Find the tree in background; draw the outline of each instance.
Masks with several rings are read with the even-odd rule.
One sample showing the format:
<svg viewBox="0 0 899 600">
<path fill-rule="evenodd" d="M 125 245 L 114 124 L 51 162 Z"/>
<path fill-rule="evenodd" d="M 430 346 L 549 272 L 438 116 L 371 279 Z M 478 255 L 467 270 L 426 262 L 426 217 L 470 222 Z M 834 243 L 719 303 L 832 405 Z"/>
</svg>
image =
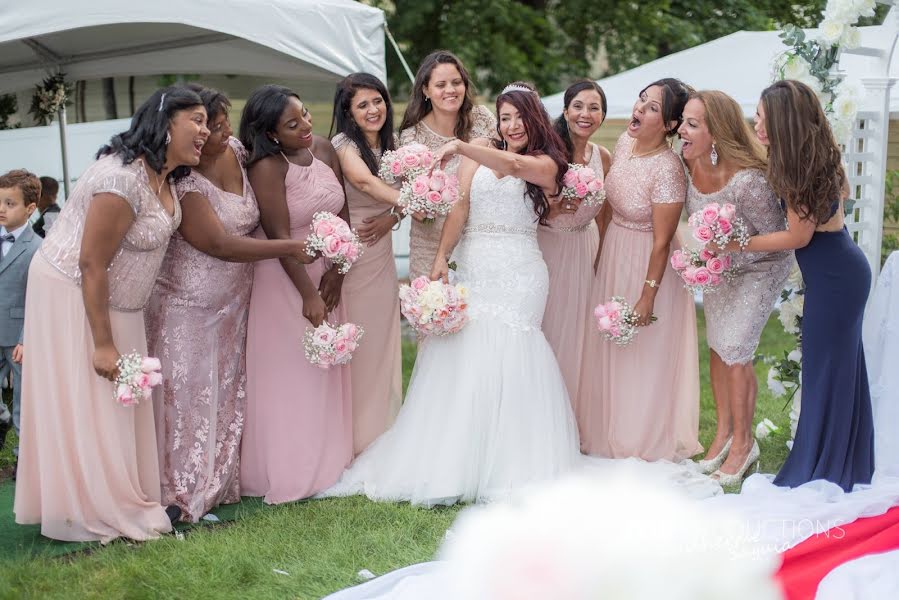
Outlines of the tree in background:
<svg viewBox="0 0 899 600">
<path fill-rule="evenodd" d="M 389 26 L 413 70 L 423 57 L 434 49 L 445 48 L 457 54 L 469 68 L 481 93 L 495 92 L 511 80 L 531 80 L 543 94 L 560 90 L 574 78 L 584 76 L 603 77 L 740 30 L 773 30 L 788 24 L 809 28 L 818 22 L 826 0 L 643 0 L 636 2 L 617 0 L 439 0 L 369 0 L 369 4 L 385 9 Z M 392 91 L 402 96 L 408 92 L 409 82 L 394 52 L 389 48 L 387 54 L 389 81 Z M 875 22 L 880 23 L 889 7 L 879 5 Z"/>
</svg>

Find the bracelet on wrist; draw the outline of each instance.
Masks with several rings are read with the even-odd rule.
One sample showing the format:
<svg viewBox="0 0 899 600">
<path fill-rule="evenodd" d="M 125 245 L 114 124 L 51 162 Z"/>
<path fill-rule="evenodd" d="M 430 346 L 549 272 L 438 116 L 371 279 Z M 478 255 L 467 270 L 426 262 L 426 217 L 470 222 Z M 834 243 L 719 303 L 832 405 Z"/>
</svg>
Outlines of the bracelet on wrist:
<svg viewBox="0 0 899 600">
<path fill-rule="evenodd" d="M 651 288 L 656 288 L 660 285 L 659 284 L 655 279 L 648 279 L 644 281 L 646 285 Z"/>
</svg>

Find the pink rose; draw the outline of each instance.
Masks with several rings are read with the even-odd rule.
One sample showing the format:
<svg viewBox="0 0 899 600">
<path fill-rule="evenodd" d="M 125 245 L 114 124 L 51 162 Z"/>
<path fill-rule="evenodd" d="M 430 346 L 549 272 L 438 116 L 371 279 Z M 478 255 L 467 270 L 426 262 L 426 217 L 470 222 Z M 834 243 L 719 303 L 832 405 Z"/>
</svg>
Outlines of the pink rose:
<svg viewBox="0 0 899 600">
<path fill-rule="evenodd" d="M 728 203 L 724 203 L 719 212 L 719 217 L 728 220 L 733 220 L 735 216 L 736 210 L 735 205 Z"/>
<path fill-rule="evenodd" d="M 128 406 L 133 404 L 133 399 L 130 386 L 124 383 L 118 385 L 116 393 L 118 401 L 124 405 Z"/>
<path fill-rule="evenodd" d="M 449 205 L 452 205 L 456 203 L 458 199 L 458 188 L 446 186 L 443 190 L 441 194 L 442 202 L 443 202 Z"/>
<path fill-rule="evenodd" d="M 434 191 L 441 191 L 445 187 L 446 183 L 446 179 L 445 175 L 441 172 L 436 171 L 431 174 L 429 184 L 430 189 Z"/>
<path fill-rule="evenodd" d="M 602 331 L 607 331 L 612 328 L 613 324 L 611 319 L 607 316 L 602 316 L 597 320 L 598 328 Z"/>
<path fill-rule="evenodd" d="M 730 256 L 725 254 L 722 258 L 723 266 L 725 271 L 730 269 L 732 265 L 732 260 Z"/>
<path fill-rule="evenodd" d="M 689 264 L 686 259 L 684 252 L 680 250 L 676 250 L 676 251 L 672 253 L 671 259 L 671 265 L 675 270 L 680 271 L 686 268 Z"/>
<path fill-rule="evenodd" d="M 574 187 L 574 191 L 578 198 L 583 198 L 587 195 L 588 191 L 587 185 L 582 182 L 578 182 Z"/>
<path fill-rule="evenodd" d="M 325 239 L 323 254 L 328 258 L 332 258 L 338 255 L 341 251 L 345 243 L 337 236 L 331 236 Z"/>
<path fill-rule="evenodd" d="M 150 379 L 148 373 L 136 373 L 132 378 L 132 382 L 142 388 L 150 387 Z"/>
<path fill-rule="evenodd" d="M 599 319 L 601 317 L 607 316 L 607 310 L 605 304 L 598 304 L 594 310 L 594 314 L 595 318 Z"/>
<path fill-rule="evenodd" d="M 411 287 L 415 290 L 420 292 L 428 286 L 429 282 L 428 278 L 425 276 L 421 276 L 414 279 L 411 283 Z"/>
<path fill-rule="evenodd" d="M 707 243 L 714 238 L 714 234 L 712 230 L 709 226 L 703 225 L 694 229 L 693 234 L 694 238 L 698 241 L 702 243 Z"/>
<path fill-rule="evenodd" d="M 157 371 L 149 373 L 149 381 L 151 386 L 155 387 L 159 385 L 163 382 L 163 378 L 161 373 Z"/>
<path fill-rule="evenodd" d="M 563 185 L 567 187 L 573 187 L 579 182 L 578 176 L 576 170 L 570 169 L 563 175 Z"/>
<path fill-rule="evenodd" d="M 588 183 L 588 190 L 591 192 L 600 192 L 603 188 L 603 182 L 598 179 L 594 179 Z"/>
<path fill-rule="evenodd" d="M 590 168 L 585 167 L 577 171 L 578 178 L 581 183 L 589 184 L 591 182 L 596 179 L 594 171 Z"/>
<path fill-rule="evenodd" d="M 721 276 L 718 274 L 714 273 L 710 273 L 710 284 L 714 286 L 715 285 L 719 285 L 721 282 Z"/>
<path fill-rule="evenodd" d="M 343 255 L 349 262 L 354 262 L 358 259 L 359 255 L 358 245 L 351 243 L 349 243 L 344 246 L 343 251 Z"/>
<path fill-rule="evenodd" d="M 404 167 L 408 169 L 413 169 L 421 166 L 421 162 L 419 156 L 413 153 L 406 153 L 402 158 L 402 162 Z"/>
<path fill-rule="evenodd" d="M 721 232 L 725 235 L 730 234 L 733 228 L 732 224 L 729 220 L 725 219 L 718 219 L 718 227 Z"/>
<path fill-rule="evenodd" d="M 414 195 L 419 196 L 424 196 L 429 190 L 429 181 L 427 175 L 422 174 L 415 178 L 415 179 L 412 183 L 412 191 Z"/>
<path fill-rule="evenodd" d="M 700 252 L 699 255 L 699 259 L 704 262 L 708 261 L 708 260 L 714 256 L 716 255 L 704 247 Z"/>
<path fill-rule="evenodd" d="M 619 326 L 615 325 L 610 328 L 609 333 L 615 338 L 617 338 L 621 336 L 622 332 Z"/>
<path fill-rule="evenodd" d="M 696 274 L 697 268 L 691 265 L 684 269 L 681 273 L 683 280 L 689 285 L 696 285 Z"/>
<path fill-rule="evenodd" d="M 442 201 L 442 194 L 437 191 L 432 190 L 426 193 L 426 200 L 432 204 L 440 204 Z"/>
<path fill-rule="evenodd" d="M 701 218 L 703 222 L 707 225 L 712 225 L 716 223 L 718 219 L 718 209 L 717 204 L 713 203 L 704 207 L 701 212 Z"/>
<path fill-rule="evenodd" d="M 705 267 L 697 267 L 694 277 L 695 283 L 698 285 L 705 285 L 709 283 L 711 279 L 709 270 Z"/>
<path fill-rule="evenodd" d="M 706 267 L 710 273 L 715 274 L 721 274 L 724 270 L 724 265 L 722 260 L 718 257 L 714 257 L 707 259 L 706 263 Z"/>
<path fill-rule="evenodd" d="M 320 220 L 313 224 L 313 233 L 318 236 L 322 238 L 326 238 L 334 233 L 334 226 L 330 220 L 324 219 L 325 220 Z"/>
<path fill-rule="evenodd" d="M 161 370 L 161 363 L 158 358 L 148 357 L 144 357 L 141 363 L 141 372 L 148 373 Z"/>
<path fill-rule="evenodd" d="M 324 346 L 330 345 L 336 339 L 336 333 L 331 327 L 324 325 L 326 326 L 321 326 L 315 330 L 313 338 L 317 344 Z"/>
<path fill-rule="evenodd" d="M 390 166 L 391 174 L 397 176 L 401 175 L 402 171 L 402 165 L 401 160 L 397 159 L 392 162 Z"/>
<path fill-rule="evenodd" d="M 422 166 L 428 166 L 433 162 L 434 158 L 432 153 L 429 150 L 425 150 L 419 154 L 420 160 Z"/>
<path fill-rule="evenodd" d="M 341 327 L 343 335 L 345 335 L 347 339 L 354 339 L 358 333 L 358 329 L 356 325 L 352 323 L 346 323 Z"/>
</svg>

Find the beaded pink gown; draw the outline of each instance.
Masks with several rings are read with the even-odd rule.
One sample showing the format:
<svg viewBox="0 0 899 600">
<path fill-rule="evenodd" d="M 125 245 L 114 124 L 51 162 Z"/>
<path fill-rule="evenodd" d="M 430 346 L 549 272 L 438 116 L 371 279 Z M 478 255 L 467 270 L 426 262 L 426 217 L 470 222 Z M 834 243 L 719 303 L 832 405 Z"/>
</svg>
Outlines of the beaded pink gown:
<svg viewBox="0 0 899 600">
<path fill-rule="evenodd" d="M 392 237 L 389 232 L 373 246 L 365 246 L 363 253 L 344 278 L 342 301 L 348 320 L 364 328 L 364 340 L 354 353 L 350 368 L 353 396 L 353 432 L 354 454 L 358 454 L 392 425 L 402 403 L 402 381 L 401 338 L 397 272 L 393 252 Z M 388 207 L 347 182 L 345 186 L 351 222 L 357 227 L 367 218 L 383 214 Z M 354 142 L 341 133 L 331 141 L 336 150 L 348 144 L 358 153 Z"/>
<path fill-rule="evenodd" d="M 162 386 L 154 390 L 154 396 L 163 504 L 177 504 L 182 510 L 182 520 L 195 522 L 216 505 L 240 502 L 239 471 L 240 444 L 245 415 L 246 391 L 245 353 L 247 321 L 254 264 L 223 261 L 197 250 L 176 231 L 170 244 L 146 312 L 147 339 L 150 353 L 161 360 L 166 378 Z M 177 184 L 179 194 L 196 193 L 204 198 L 188 198 L 189 202 L 208 202 L 229 235 L 248 236 L 259 224 L 259 210 L 251 187 L 244 172 L 242 195 L 230 193 L 218 188 L 196 170 Z M 247 159 L 246 151 L 236 138 L 230 138 L 230 147 L 242 165 Z"/>
<path fill-rule="evenodd" d="M 114 400 L 114 384 L 96 374 L 92 364 L 94 343 L 82 296 L 79 258 L 86 216 L 94 195 L 110 193 L 121 197 L 134 212 L 134 219 L 108 269 L 110 326 L 118 352 L 147 354 L 143 309 L 147 302 L 171 236 L 181 222 L 180 205 L 176 199 L 174 214 L 168 213 L 151 188 L 141 159 L 124 166 L 119 156 L 113 154 L 99 159 L 84 172 L 30 266 L 24 331 L 25 363 L 41 367 L 23 369 L 20 451 L 14 510 L 17 524 L 41 523 L 41 535 L 58 540 L 107 542 L 118 537 L 147 541 L 172 528 L 160 501 L 159 469 L 152 402 L 143 402 L 127 408 Z"/>
<path fill-rule="evenodd" d="M 700 396 L 695 301 L 671 266 L 668 263 L 654 303 L 656 322 L 642 329 L 629 345 L 621 347 L 602 339 L 595 326 L 589 327 L 584 363 L 579 393 L 588 400 L 577 405 L 582 449 L 585 453 L 613 458 L 637 457 L 647 460 L 678 460 L 690 457 L 702 451 L 698 438 Z M 612 221 L 608 226 L 594 283 L 590 305 L 594 306 L 614 296 L 623 296 L 632 306 L 639 299 L 645 284 L 646 272 L 652 248 L 652 203 L 685 203 L 686 179 L 680 158 L 669 150 L 645 157 L 632 157 L 633 140 L 625 131 L 619 139 L 613 154 L 613 163 L 606 180 L 606 199 L 613 211 Z M 682 247 L 676 234 L 670 250 Z"/>
<path fill-rule="evenodd" d="M 423 223 L 412 218 L 410 230 L 409 276 L 410 280 L 423 275 L 427 276 L 430 274 L 439 244 L 445 217 L 437 217 L 432 223 Z M 401 131 L 399 135 L 399 145 L 415 143 L 423 144 L 433 151 L 456 138 L 441 135 L 433 131 L 423 121 Z M 496 118 L 485 106 L 475 105 L 471 110 L 472 126 L 470 138 L 494 137 L 496 133 Z M 456 174 L 462 158 L 455 154 L 446 165 L 445 171 L 451 174 Z"/>
<path fill-rule="evenodd" d="M 546 226 L 538 227 L 538 242 L 549 272 L 549 294 L 542 324 L 543 332 L 554 352 L 562 372 L 573 408 L 577 411 L 578 404 L 589 400 L 579 395 L 579 388 L 587 331 L 593 324 L 590 302 L 593 277 L 593 265 L 599 245 L 599 233 L 594 219 L 602 207 L 601 203 L 591 207 L 582 204 L 574 214 L 558 216 Z M 592 151 L 588 166 L 593 169 L 599 179 L 603 178 L 603 168 L 599 148 L 590 142 Z"/>
<path fill-rule="evenodd" d="M 258 261 L 255 266 L 247 332 L 247 409 L 241 455 L 240 482 L 242 493 L 248 496 L 264 496 L 266 503 L 277 504 L 306 498 L 332 485 L 353 458 L 352 399 L 349 367 L 317 368 L 305 359 L 303 344 L 304 331 L 312 325 L 302 315 L 302 298 L 277 259 Z M 291 237 L 304 240 L 309 233 L 313 215 L 321 210 L 338 214 L 344 203 L 344 191 L 329 165 L 313 157 L 309 167 L 289 162 L 285 182 Z M 324 260 L 320 259 L 305 267 L 316 287 L 327 268 Z M 346 321 L 344 308 L 340 305 L 328 317 L 333 324 Z M 265 233 L 258 227 L 254 236 L 264 239 Z"/>
</svg>

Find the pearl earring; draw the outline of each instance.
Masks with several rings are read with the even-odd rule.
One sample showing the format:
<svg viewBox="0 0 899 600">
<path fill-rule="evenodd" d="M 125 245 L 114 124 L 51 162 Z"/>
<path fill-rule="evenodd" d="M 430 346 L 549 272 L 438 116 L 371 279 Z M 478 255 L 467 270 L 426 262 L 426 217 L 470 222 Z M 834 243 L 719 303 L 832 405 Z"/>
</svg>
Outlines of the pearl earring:
<svg viewBox="0 0 899 600">
<path fill-rule="evenodd" d="M 711 162 L 714 167 L 718 164 L 719 157 L 714 143 L 713 142 L 710 156 Z"/>
</svg>

